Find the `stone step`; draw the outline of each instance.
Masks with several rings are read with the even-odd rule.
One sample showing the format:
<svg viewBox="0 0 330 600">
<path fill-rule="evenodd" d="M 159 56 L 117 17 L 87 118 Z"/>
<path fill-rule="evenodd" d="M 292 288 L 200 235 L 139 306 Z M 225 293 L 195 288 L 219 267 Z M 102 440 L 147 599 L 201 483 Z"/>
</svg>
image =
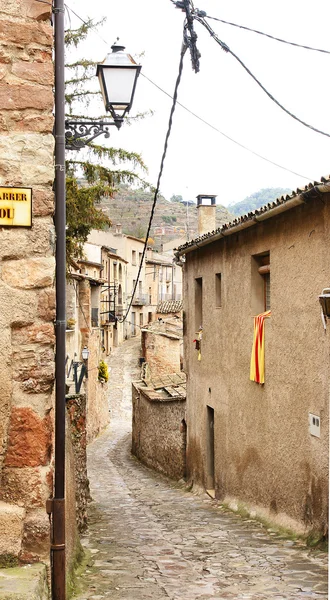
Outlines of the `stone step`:
<svg viewBox="0 0 330 600">
<path fill-rule="evenodd" d="M 19 567 L 0 569 L 0 600 L 49 600 L 49 594 L 47 574 L 47 568 L 45 564 L 39 563 Z"/>
</svg>

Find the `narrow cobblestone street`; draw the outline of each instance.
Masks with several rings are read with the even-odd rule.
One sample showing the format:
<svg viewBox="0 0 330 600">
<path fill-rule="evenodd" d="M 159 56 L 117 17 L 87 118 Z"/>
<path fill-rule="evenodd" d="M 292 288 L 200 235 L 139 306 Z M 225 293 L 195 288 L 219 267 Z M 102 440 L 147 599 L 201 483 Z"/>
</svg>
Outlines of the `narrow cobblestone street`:
<svg viewBox="0 0 330 600">
<path fill-rule="evenodd" d="M 281 539 L 273 531 L 268 531 L 255 521 L 244 519 L 221 508 L 218 502 L 206 496 L 193 494 L 180 485 L 167 480 L 141 465 L 130 455 L 131 405 L 131 381 L 139 375 L 138 360 L 139 340 L 131 339 L 115 350 L 110 361 L 109 397 L 111 413 L 111 426 L 89 446 L 89 475 L 93 500 L 90 505 L 89 530 L 83 540 L 84 547 L 92 554 L 86 572 L 78 579 L 79 600 L 101 600 L 106 597 L 115 600 L 164 599 L 238 599 L 243 600 L 327 598 L 327 557 L 324 553 L 308 550 L 288 539 Z"/>
</svg>

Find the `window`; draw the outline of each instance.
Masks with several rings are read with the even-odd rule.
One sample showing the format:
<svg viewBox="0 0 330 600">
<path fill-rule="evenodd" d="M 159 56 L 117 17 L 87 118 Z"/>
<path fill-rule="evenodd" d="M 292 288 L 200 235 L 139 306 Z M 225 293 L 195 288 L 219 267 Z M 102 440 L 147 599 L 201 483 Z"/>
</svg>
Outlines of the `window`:
<svg viewBox="0 0 330 600">
<path fill-rule="evenodd" d="M 221 307 L 222 303 L 222 296 L 221 277 L 221 273 L 216 273 L 215 276 L 215 303 L 216 307 Z"/>
<path fill-rule="evenodd" d="M 152 321 L 152 312 L 148 312 L 148 323 L 151 323 Z"/>
<path fill-rule="evenodd" d="M 270 277 L 270 252 L 265 252 L 259 255 L 252 256 L 251 273 L 252 279 L 251 283 L 252 291 L 252 298 L 251 307 L 254 315 L 270 310 L 271 306 Z"/>
<path fill-rule="evenodd" d="M 140 321 L 140 327 L 143 327 L 143 313 L 140 313 L 139 317 Z"/>
<path fill-rule="evenodd" d="M 136 251 L 134 250 L 132 250 L 132 265 L 136 266 L 137 262 L 136 257 Z"/>
<path fill-rule="evenodd" d="M 144 253 L 140 252 L 139 253 L 139 263 L 140 265 L 142 258 L 142 254 Z"/>
<path fill-rule="evenodd" d="M 138 290 L 140 298 L 142 294 L 142 281 L 139 281 Z"/>
<path fill-rule="evenodd" d="M 202 289 L 203 287 L 202 282 L 202 278 L 196 278 L 195 281 L 195 328 L 197 332 L 202 326 L 202 321 L 203 311 L 202 300 L 203 302 L 202 293 Z"/>
</svg>

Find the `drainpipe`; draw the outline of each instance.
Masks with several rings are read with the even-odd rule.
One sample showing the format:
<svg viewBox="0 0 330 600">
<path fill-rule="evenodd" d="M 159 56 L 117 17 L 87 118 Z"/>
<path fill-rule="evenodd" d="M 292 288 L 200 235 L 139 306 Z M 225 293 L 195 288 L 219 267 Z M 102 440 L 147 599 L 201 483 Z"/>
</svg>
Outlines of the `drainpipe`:
<svg viewBox="0 0 330 600">
<path fill-rule="evenodd" d="M 52 568 L 52 600 L 65 600 L 66 592 L 65 561 L 65 410 L 65 361 L 66 351 L 65 347 L 66 315 L 66 212 L 65 201 L 66 197 L 65 166 L 65 90 L 64 67 L 64 0 L 54 0 L 55 48 L 55 220 L 56 242 L 56 345 L 55 368 L 55 474 L 54 497 L 51 504 L 52 516 L 51 562 Z"/>
</svg>

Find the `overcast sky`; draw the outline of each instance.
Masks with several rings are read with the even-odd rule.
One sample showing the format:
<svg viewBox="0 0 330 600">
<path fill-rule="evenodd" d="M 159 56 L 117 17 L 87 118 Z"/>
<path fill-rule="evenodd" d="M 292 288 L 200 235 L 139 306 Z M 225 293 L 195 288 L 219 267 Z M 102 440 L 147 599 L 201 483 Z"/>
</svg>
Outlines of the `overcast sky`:
<svg viewBox="0 0 330 600">
<path fill-rule="evenodd" d="M 330 173 L 329 153 L 330 138 L 310 130 L 294 120 L 271 101 L 233 57 L 222 50 L 199 23 L 195 23 L 201 57 L 199 74 L 192 71 L 189 53 L 185 56 L 183 76 L 178 98 L 181 103 L 225 134 L 254 151 L 298 174 L 294 175 L 255 156 L 227 139 L 177 106 L 160 190 L 168 199 L 173 194 L 181 194 L 185 200 L 194 198 L 199 194 L 218 194 L 217 202 L 225 205 L 238 201 L 264 187 L 285 187 L 295 189 Z M 83 18 L 108 17 L 105 25 L 99 28 L 99 36 L 109 41 L 109 48 L 96 34 L 91 34 L 83 49 L 84 57 L 102 61 L 117 37 L 131 55 L 145 54 L 140 60 L 142 67 L 131 115 L 152 109 L 155 115 L 124 127 L 118 132 L 113 127 L 111 145 L 141 153 L 149 169 L 148 180 L 155 186 L 159 169 L 172 101 L 143 77 L 143 73 L 168 93 L 173 94 L 179 63 L 184 15 L 170 0 L 68 0 L 67 4 Z M 276 99 L 290 111 L 309 124 L 330 134 L 330 108 L 329 79 L 330 55 L 290 46 L 244 30 L 209 20 L 216 33 L 249 68 Z M 328 0 L 305 2 L 298 0 L 279 0 L 270 3 L 263 0 L 232 0 L 226 3 L 215 0 L 200 0 L 197 6 L 209 15 L 262 31 L 290 41 L 330 51 L 329 29 L 330 5 Z M 71 14 L 72 26 L 77 26 L 77 19 Z"/>
</svg>

